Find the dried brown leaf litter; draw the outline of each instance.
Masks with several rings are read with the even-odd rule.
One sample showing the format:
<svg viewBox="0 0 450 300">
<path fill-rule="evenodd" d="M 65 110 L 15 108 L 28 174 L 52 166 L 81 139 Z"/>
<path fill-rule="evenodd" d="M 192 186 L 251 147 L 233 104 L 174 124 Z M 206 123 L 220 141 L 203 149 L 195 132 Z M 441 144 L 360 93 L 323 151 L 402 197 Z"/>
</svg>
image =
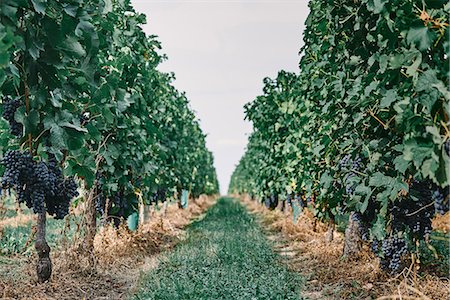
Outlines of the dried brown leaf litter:
<svg viewBox="0 0 450 300">
<path fill-rule="evenodd" d="M 96 265 L 94 271 L 88 264 L 88 260 L 80 254 L 80 241 L 70 241 L 63 247 L 56 249 L 52 252 L 52 258 L 54 271 L 51 280 L 43 284 L 38 284 L 35 275 L 35 257 L 21 258 L 8 258 L 7 262 L 0 261 L 0 299 L 56 299 L 60 300 L 71 299 L 125 299 L 133 290 L 141 273 L 158 265 L 158 253 L 174 246 L 184 236 L 184 228 L 203 213 L 215 202 L 215 198 L 202 196 L 195 201 L 190 202 L 188 209 L 180 209 L 176 204 L 168 206 L 166 210 L 154 211 L 149 221 L 144 224 L 135 232 L 131 232 L 124 226 L 116 230 L 109 226 L 101 227 L 96 236 L 94 244 Z"/>
<path fill-rule="evenodd" d="M 342 259 L 344 239 L 342 233 L 336 232 L 333 241 L 327 243 L 325 238 L 327 229 L 326 225 L 315 221 L 310 212 L 306 210 L 301 214 L 295 223 L 293 221 L 292 212 L 276 210 L 271 211 L 248 197 L 241 197 L 242 201 L 252 213 L 256 214 L 271 234 L 270 239 L 275 242 L 275 249 L 281 256 L 284 263 L 305 277 L 304 296 L 310 299 L 419 299 L 427 300 L 432 299 L 441 300 L 450 299 L 450 287 L 448 275 L 444 278 L 424 272 L 419 275 L 410 268 L 393 278 L 389 277 L 380 270 L 378 259 L 366 248 L 357 259 Z M 448 215 L 443 218 L 435 220 L 435 228 L 442 230 L 448 226 L 448 221 L 443 221 Z"/>
</svg>

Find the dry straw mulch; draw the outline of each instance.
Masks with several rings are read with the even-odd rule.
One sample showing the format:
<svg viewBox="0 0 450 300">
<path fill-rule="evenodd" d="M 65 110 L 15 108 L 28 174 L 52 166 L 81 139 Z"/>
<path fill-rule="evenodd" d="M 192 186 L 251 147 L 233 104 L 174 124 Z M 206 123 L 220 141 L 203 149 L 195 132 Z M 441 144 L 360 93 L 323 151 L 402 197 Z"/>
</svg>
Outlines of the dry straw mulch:
<svg viewBox="0 0 450 300">
<path fill-rule="evenodd" d="M 311 213 L 305 210 L 294 224 L 292 212 L 276 210 L 271 211 L 248 197 L 241 197 L 242 201 L 252 213 L 256 214 L 264 226 L 269 229 L 270 239 L 275 242 L 276 251 L 280 253 L 288 267 L 300 273 L 306 279 L 303 296 L 309 299 L 419 299 L 427 300 L 432 299 L 440 300 L 450 299 L 450 289 L 449 278 L 440 278 L 432 274 L 418 274 L 410 269 L 406 269 L 399 275 L 393 278 L 386 275 L 380 270 L 378 259 L 372 255 L 368 249 L 364 249 L 360 257 L 351 260 L 342 258 L 344 239 L 343 234 L 336 231 L 332 242 L 326 242 L 327 225 L 315 222 Z M 441 218 L 435 226 L 449 226 Z"/>
<path fill-rule="evenodd" d="M 0 230 L 1 230 L 5 227 L 16 227 L 24 225 L 31 221 L 35 219 L 33 215 L 20 213 L 19 214 L 13 217 L 0 220 Z"/>
<path fill-rule="evenodd" d="M 184 237 L 184 228 L 195 219 L 201 216 L 209 207 L 215 203 L 215 198 L 203 196 L 189 203 L 188 209 L 181 209 L 175 204 L 168 206 L 166 210 L 154 211 L 151 216 L 149 221 L 144 224 L 135 232 L 131 232 L 124 226 L 116 230 L 110 226 L 102 227 L 96 235 L 94 244 L 95 252 L 95 268 L 88 266 L 88 259 L 80 254 L 80 241 L 71 241 L 65 246 L 52 251 L 53 273 L 51 280 L 43 284 L 37 283 L 34 266 L 35 266 L 36 257 L 23 258 L 19 257 L 7 259 L 7 263 L 0 262 L 0 299 L 56 299 L 61 300 L 68 299 L 124 299 L 132 293 L 137 283 L 141 273 L 157 266 L 159 253 L 172 247 Z"/>
</svg>

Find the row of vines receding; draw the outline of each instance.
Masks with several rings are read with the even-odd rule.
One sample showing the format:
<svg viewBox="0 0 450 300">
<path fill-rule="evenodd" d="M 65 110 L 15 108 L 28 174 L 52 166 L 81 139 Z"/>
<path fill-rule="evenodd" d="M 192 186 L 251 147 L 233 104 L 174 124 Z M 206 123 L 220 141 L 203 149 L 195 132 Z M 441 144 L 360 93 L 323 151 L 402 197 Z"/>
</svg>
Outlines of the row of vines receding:
<svg viewBox="0 0 450 300">
<path fill-rule="evenodd" d="M 67 1 L 45 0 L 5 0 L 0 2 L 0 91 L 3 118 L 0 122 L 0 151 L 3 195 L 8 192 L 38 215 L 36 249 L 39 256 L 37 274 L 40 282 L 50 278 L 52 268 L 46 236 L 45 226 L 48 215 L 60 220 L 68 214 L 72 206 L 83 201 L 86 209 L 84 224 L 86 229 L 85 253 L 91 256 L 99 215 L 118 224 L 143 205 L 181 195 L 182 190 L 188 190 L 194 198 L 202 194 L 214 194 L 218 192 L 218 185 L 211 152 L 207 150 L 204 135 L 185 95 L 172 87 L 173 75 L 161 72 L 156 68 L 166 58 L 159 53 L 161 47 L 155 36 L 146 36 L 141 26 L 146 23 L 144 15 L 136 13 L 128 0 L 75 0 Z"/>
<path fill-rule="evenodd" d="M 233 173 L 230 186 L 230 193 L 248 194 L 265 202 L 270 207 L 275 207 L 278 201 L 299 202 L 301 206 L 310 206 L 317 218 L 334 224 L 337 218 L 349 215 L 361 243 L 345 243 L 344 254 L 349 257 L 361 250 L 360 244 L 368 243 L 381 260 L 381 267 L 389 273 L 397 273 L 410 264 L 411 260 L 420 261 L 420 249 L 431 248 L 432 220 L 436 215 L 449 213 L 450 158 L 449 83 L 449 20 L 450 4 L 446 1 L 385 0 L 327 1 L 312 0 L 304 34 L 304 45 L 301 51 L 300 72 L 296 74 L 281 71 L 276 79 L 265 79 L 264 93 L 246 106 L 246 117 L 253 123 L 254 131 L 250 137 L 246 152 Z"/>
</svg>

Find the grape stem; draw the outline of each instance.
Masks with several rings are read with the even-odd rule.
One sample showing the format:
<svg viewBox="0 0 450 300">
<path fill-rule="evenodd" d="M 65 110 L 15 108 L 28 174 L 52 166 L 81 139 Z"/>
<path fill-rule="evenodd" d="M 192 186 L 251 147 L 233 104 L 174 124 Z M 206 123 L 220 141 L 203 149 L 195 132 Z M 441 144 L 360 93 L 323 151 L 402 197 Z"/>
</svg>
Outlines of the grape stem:
<svg viewBox="0 0 450 300">
<path fill-rule="evenodd" d="M 359 171 L 355 170 L 351 170 L 351 172 L 353 172 L 362 176 L 363 176 L 367 177 L 368 175 Z"/>
<path fill-rule="evenodd" d="M 441 124 L 445 130 L 446 134 L 445 136 L 448 137 L 450 137 L 450 132 L 448 128 L 445 123 L 441 120 Z"/>
<path fill-rule="evenodd" d="M 39 140 L 45 132 L 49 131 L 51 129 L 46 129 L 44 130 L 34 139 L 35 143 L 39 141 Z"/>
<path fill-rule="evenodd" d="M 434 205 L 435 202 L 434 201 L 430 203 L 411 213 L 407 214 L 405 214 L 405 216 L 409 216 L 408 217 L 413 215 L 433 205 Z"/>
<path fill-rule="evenodd" d="M 367 112 L 377 121 L 382 125 L 384 129 L 388 129 L 390 127 L 386 124 L 379 118 L 370 110 Z"/>
</svg>

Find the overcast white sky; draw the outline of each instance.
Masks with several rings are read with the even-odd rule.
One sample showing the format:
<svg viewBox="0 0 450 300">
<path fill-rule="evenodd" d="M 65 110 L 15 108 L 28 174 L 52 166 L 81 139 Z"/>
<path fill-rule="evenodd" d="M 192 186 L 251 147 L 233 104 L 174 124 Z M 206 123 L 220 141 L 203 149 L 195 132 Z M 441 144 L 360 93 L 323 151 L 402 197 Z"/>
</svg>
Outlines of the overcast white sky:
<svg viewBox="0 0 450 300">
<path fill-rule="evenodd" d="M 175 85 L 180 91 L 185 91 L 193 109 L 197 112 L 203 130 L 207 135 L 207 146 L 214 154 L 222 194 L 226 194 L 231 174 L 245 150 L 248 135 L 251 131 L 251 123 L 244 121 L 243 105 L 262 93 L 262 81 L 264 77 L 275 77 L 279 70 L 298 71 L 299 50 L 302 45 L 302 35 L 306 18 L 308 14 L 307 0 L 240 1 L 236 0 L 183 1 L 179 0 L 131 0 L 137 12 L 146 13 L 148 24 L 144 27 L 145 33 L 157 35 L 162 43 L 163 51 L 170 58 L 159 68 L 163 71 L 176 73 Z"/>
</svg>

